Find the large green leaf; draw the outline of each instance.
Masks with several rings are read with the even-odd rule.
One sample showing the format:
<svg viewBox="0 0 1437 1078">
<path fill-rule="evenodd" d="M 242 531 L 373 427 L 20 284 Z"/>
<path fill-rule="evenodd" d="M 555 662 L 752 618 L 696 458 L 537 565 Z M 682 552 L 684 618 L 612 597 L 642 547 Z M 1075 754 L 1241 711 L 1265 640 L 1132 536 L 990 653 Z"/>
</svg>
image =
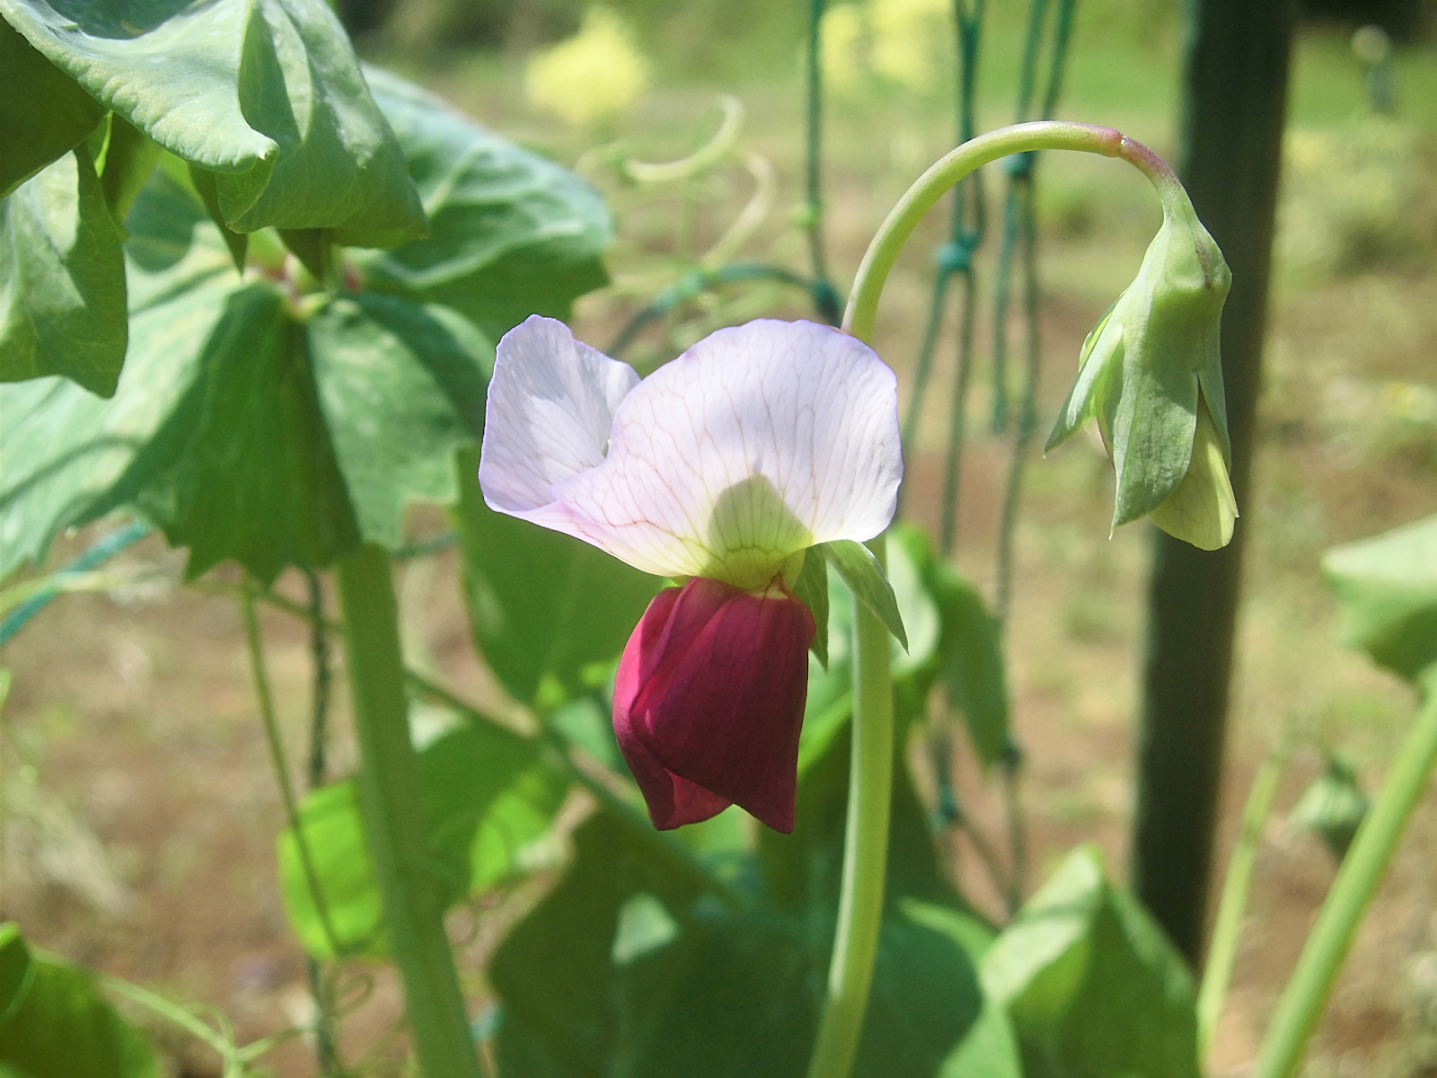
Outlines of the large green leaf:
<svg viewBox="0 0 1437 1078">
<path fill-rule="evenodd" d="M 468 321 L 437 304 L 424 307 L 402 299 L 370 293 L 338 298 L 309 322 L 309 339 L 322 411 L 363 537 L 393 549 L 402 543 L 402 511 L 406 502 L 453 503 L 460 497 L 453 461 L 456 450 L 480 438 L 488 371 L 492 366 L 492 346 Z"/>
<path fill-rule="evenodd" d="M 437 738 L 419 754 L 419 775 L 426 811 L 427 868 L 440 879 L 442 899 L 449 904 L 505 880 L 517 870 L 519 850 L 547 829 L 569 786 L 569 780 L 541 762 L 536 744 L 500 727 L 475 723 Z M 366 845 L 352 780 L 312 791 L 300 806 L 300 818 L 322 899 L 316 902 L 293 829 L 285 828 L 276 840 L 281 893 L 289 922 L 306 951 L 321 958 L 340 953 L 384 953 L 381 900 Z"/>
<path fill-rule="evenodd" d="M 44 169 L 0 202 L 0 381 L 15 381 L 56 374 L 67 376 L 91 391 L 106 396 L 112 394 L 126 353 L 125 282 L 120 236 L 108 206 L 88 148 L 82 144 Z"/>
<path fill-rule="evenodd" d="M 1106 880 L 1099 854 L 1092 847 L 1079 847 L 1025 905 L 1018 916 L 985 953 L 982 964 L 985 986 L 1006 1006 L 1019 1038 L 1025 1078 L 1198 1078 L 1195 990 L 1183 959 L 1135 899 Z"/>
<path fill-rule="evenodd" d="M 197 575 L 225 558 L 239 561 L 265 581 L 288 565 L 323 566 L 365 538 L 394 547 L 401 541 L 401 513 L 408 502 L 455 500 L 454 451 L 476 440 L 491 346 L 457 313 L 388 296 L 352 294 L 320 306 L 308 321 L 280 282 L 234 275 L 217 232 L 191 197 L 164 172 L 157 172 L 129 214 L 132 293 L 131 356 L 114 399 L 104 403 L 66 383 L 43 379 L 0 389 L 7 426 L 0 433 L 0 539 L 0 574 L 27 557 L 39 561 L 57 531 L 117 509 L 137 510 L 164 530 L 171 543 L 190 547 L 189 573 Z"/>
<path fill-rule="evenodd" d="M 28 989 L 9 1018 L 0 1022 L 0 1071 L 7 1066 L 27 1078 L 160 1078 L 161 1071 L 149 1042 L 139 1030 L 125 1021 L 98 992 L 89 973 L 44 955 L 31 955 Z"/>
<path fill-rule="evenodd" d="M 453 515 L 464 559 L 465 593 L 474 636 L 490 667 L 516 699 L 548 706 L 607 679 L 607 670 L 588 668 L 615 660 L 662 580 L 634 569 L 576 539 L 492 511 L 484 504 L 476 482 L 477 454 L 470 453 L 461 465 L 460 501 Z"/>
<path fill-rule="evenodd" d="M 246 233 L 268 225 L 289 228 L 333 228 L 338 243 L 388 245 L 426 232 L 423 212 L 392 133 L 372 99 L 339 22 L 323 0 L 219 0 L 199 5 L 170 0 L 120 0 L 102 5 L 81 0 L 0 0 L 0 14 L 47 58 L 99 101 L 170 152 L 215 176 L 221 213 L 230 227 Z"/>
<path fill-rule="evenodd" d="M 832 923 L 831 911 L 796 915 L 724 901 L 669 861 L 661 842 L 642 841 L 616 818 L 602 812 L 575 832 L 576 858 L 564 881 L 506 938 L 490 969 L 504 1007 L 497 1052 L 503 1071 L 538 1078 L 650 1078 L 679 1074 L 705 1078 L 782 1078 L 803 1072 L 816 1028 Z M 871 999 L 854 1074 L 860 1078 L 924 1078 L 972 1073 L 1017 1078 L 1010 1034 L 1005 1046 L 1001 1012 L 986 1006 L 968 947 L 982 929 L 953 922 L 962 914 L 912 903 L 894 909 L 881 934 Z"/>
<path fill-rule="evenodd" d="M 1373 537 L 1330 549 L 1322 559 L 1323 572 L 1342 609 L 1341 636 L 1344 644 L 1367 652 L 1375 662 L 1411 680 L 1437 659 L 1437 515 Z"/>
<path fill-rule="evenodd" d="M 75 146 L 93 130 L 104 115 L 104 108 L 30 45 L 7 23 L 0 19 L 0 143 L 6 150 L 0 161 L 0 198 L 10 194 L 16 187 Z"/>
<path fill-rule="evenodd" d="M 375 97 L 401 143 L 431 223 L 431 235 L 388 252 L 356 253 L 361 267 L 372 287 L 441 302 L 463 312 L 495 340 L 533 312 L 566 319 L 573 298 L 608 282 L 598 257 L 610 240 L 610 219 L 598 192 L 574 174 L 477 126 L 431 95 L 389 73 L 369 67 L 366 72 Z"/>
</svg>

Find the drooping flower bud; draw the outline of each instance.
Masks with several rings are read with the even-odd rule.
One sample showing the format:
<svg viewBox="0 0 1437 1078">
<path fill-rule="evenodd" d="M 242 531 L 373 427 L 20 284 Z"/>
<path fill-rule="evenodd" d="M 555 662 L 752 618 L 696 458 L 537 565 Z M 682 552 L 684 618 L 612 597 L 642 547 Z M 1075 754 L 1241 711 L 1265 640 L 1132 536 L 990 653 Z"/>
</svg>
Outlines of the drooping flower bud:
<svg viewBox="0 0 1437 1078">
<path fill-rule="evenodd" d="M 1227 545 L 1238 513 L 1229 478 L 1230 453 L 1219 346 L 1220 319 L 1232 278 L 1220 250 L 1199 220 L 1183 189 L 1173 180 L 1163 185 L 1164 223 L 1147 251 L 1137 277 L 1083 343 L 1080 373 L 1046 447 L 1051 449 L 1093 417 L 1116 468 L 1117 486 L 1113 528 L 1147 515 L 1163 530 L 1205 550 Z"/>
<path fill-rule="evenodd" d="M 807 688 L 807 653 L 816 629 L 809 609 L 778 583 L 759 594 L 713 579 L 694 577 L 681 588 L 667 588 L 654 598 L 627 644 L 618 668 L 612 716 L 618 743 L 646 801 L 653 824 L 663 830 L 708 819 L 734 803 L 783 834 L 793 831 L 799 739 Z"/>
</svg>

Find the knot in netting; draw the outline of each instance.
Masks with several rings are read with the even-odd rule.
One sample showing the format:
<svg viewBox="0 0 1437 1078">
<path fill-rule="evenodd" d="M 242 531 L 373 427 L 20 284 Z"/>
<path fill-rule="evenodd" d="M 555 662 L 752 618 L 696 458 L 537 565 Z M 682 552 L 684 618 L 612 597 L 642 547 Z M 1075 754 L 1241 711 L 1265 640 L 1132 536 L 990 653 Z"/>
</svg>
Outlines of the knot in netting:
<svg viewBox="0 0 1437 1078">
<path fill-rule="evenodd" d="M 936 250 L 935 259 L 939 271 L 945 274 L 965 273 L 971 269 L 973 252 L 976 245 L 976 237 L 966 236 L 945 242 Z"/>
<path fill-rule="evenodd" d="M 1029 179 L 1032 175 L 1037 157 L 1037 151 L 1029 151 L 1012 155 L 1005 159 L 1004 167 L 1011 178 L 1018 179 Z"/>
</svg>

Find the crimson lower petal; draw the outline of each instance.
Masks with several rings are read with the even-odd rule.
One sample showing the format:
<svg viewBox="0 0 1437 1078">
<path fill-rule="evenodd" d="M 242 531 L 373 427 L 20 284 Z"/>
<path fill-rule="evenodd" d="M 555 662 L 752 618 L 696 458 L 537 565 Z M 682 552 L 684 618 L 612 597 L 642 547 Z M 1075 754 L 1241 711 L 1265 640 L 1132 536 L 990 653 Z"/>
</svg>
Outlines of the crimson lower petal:
<svg viewBox="0 0 1437 1078">
<path fill-rule="evenodd" d="M 807 652 L 814 635 L 814 622 L 806 606 L 780 587 L 770 594 L 753 594 L 716 580 L 694 577 L 682 588 L 667 589 L 656 596 L 629 640 L 619 666 L 613 712 L 618 743 L 643 793 L 655 826 L 664 830 L 709 818 L 734 802 L 774 829 L 787 833 L 793 830 L 799 736 L 807 687 Z"/>
</svg>

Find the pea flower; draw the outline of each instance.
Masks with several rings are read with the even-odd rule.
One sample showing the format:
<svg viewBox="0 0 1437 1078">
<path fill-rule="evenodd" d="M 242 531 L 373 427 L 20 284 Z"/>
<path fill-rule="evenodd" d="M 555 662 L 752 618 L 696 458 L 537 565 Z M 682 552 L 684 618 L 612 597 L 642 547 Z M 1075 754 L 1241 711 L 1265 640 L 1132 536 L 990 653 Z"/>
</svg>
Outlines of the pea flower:
<svg viewBox="0 0 1437 1078">
<path fill-rule="evenodd" d="M 1219 345 L 1221 311 L 1230 286 L 1230 272 L 1217 245 L 1199 221 L 1186 194 L 1175 181 L 1164 195 L 1164 223 L 1148 249 L 1137 277 L 1084 341 L 1079 375 L 1047 444 L 1050 450 L 1093 417 L 1117 471 L 1114 528 L 1147 515 L 1163 530 L 1200 548 L 1217 549 L 1229 543 L 1238 512 L 1228 474 L 1230 455 Z"/>
<path fill-rule="evenodd" d="M 840 331 L 811 323 L 762 320 L 717 331 L 641 381 L 633 369 L 575 340 L 562 322 L 534 315 L 501 339 L 489 391 L 478 481 L 490 508 L 577 537 L 646 572 L 678 580 L 653 599 L 623 652 L 616 680 L 613 713 L 616 738 L 658 829 L 709 819 L 733 802 L 780 832 L 793 830 L 798 744 L 807 686 L 807 653 L 816 631 L 812 614 L 792 591 L 809 547 L 835 540 L 870 540 L 892 519 L 901 474 L 895 375 L 866 345 Z"/>
</svg>

